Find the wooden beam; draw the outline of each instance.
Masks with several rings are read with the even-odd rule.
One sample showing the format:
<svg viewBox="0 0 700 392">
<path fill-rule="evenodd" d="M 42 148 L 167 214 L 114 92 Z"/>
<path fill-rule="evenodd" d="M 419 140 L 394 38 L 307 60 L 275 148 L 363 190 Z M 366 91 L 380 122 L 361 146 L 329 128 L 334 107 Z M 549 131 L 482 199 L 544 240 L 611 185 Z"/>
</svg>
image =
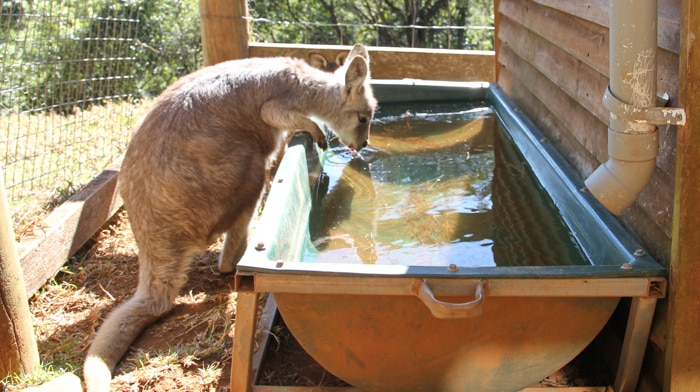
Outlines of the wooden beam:
<svg viewBox="0 0 700 392">
<path fill-rule="evenodd" d="M 495 82 L 494 51 L 478 51 L 435 49 L 368 47 L 370 58 L 370 67 L 372 79 L 402 79 L 406 78 L 430 80 Z M 307 59 L 310 53 L 314 52 L 322 55 L 329 60 L 335 59 L 338 53 L 351 50 L 351 46 L 324 45 L 277 44 L 249 43 L 249 53 L 251 57 L 263 57 L 286 56 Z"/>
<path fill-rule="evenodd" d="M 44 222 L 48 228 L 40 236 L 20 243 L 19 252 L 27 295 L 31 297 L 47 280 L 55 275 L 67 260 L 71 256 L 90 239 L 105 222 L 110 219 L 122 205 L 122 201 L 117 192 L 117 181 L 120 163 L 121 158 L 107 168 L 77 193 L 51 213 Z"/>
<path fill-rule="evenodd" d="M 249 26 L 247 0 L 199 0 L 200 11 L 202 43 L 203 49 L 204 65 L 211 65 L 228 60 L 247 58 L 248 54 Z"/>
<path fill-rule="evenodd" d="M 700 231 L 700 205 L 697 201 L 700 193 L 700 178 L 697 174 L 697 170 L 700 165 L 700 52 L 697 41 L 700 36 L 700 4 L 695 0 L 681 0 L 681 44 L 679 106 L 686 109 L 687 123 L 683 126 L 678 127 L 677 144 L 676 181 L 674 201 L 674 215 L 670 275 L 669 308 L 668 321 L 669 329 L 666 353 L 666 371 L 664 383 L 664 391 L 700 391 L 700 341 L 697 337 L 700 315 L 700 243 L 698 235 Z"/>
</svg>

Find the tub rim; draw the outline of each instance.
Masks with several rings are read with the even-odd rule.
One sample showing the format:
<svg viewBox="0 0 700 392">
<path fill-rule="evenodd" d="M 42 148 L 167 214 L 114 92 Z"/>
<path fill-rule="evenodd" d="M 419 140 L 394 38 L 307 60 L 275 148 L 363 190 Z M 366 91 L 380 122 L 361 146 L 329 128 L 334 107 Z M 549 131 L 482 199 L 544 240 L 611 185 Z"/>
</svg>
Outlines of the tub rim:
<svg viewBox="0 0 700 392">
<path fill-rule="evenodd" d="M 302 146 L 290 147 L 280 165 L 259 223 L 251 238 L 247 251 L 237 266 L 237 280 L 244 286 L 248 276 L 266 274 L 285 275 L 292 279 L 320 277 L 356 277 L 423 279 L 513 279 L 527 283 L 542 279 L 557 279 L 577 281 L 590 278 L 602 279 L 613 278 L 621 283 L 618 279 L 643 278 L 639 283 L 646 285 L 646 294 L 641 294 L 639 288 L 624 296 L 664 296 L 666 269 L 646 253 L 614 216 L 601 205 L 591 194 L 584 191 L 583 181 L 537 128 L 497 84 L 462 82 L 439 82 L 408 80 L 373 80 L 373 89 L 380 102 L 402 102 L 420 96 L 420 101 L 463 99 L 484 99 L 493 106 L 509 137 L 527 159 L 541 184 L 550 196 L 589 260 L 591 265 L 549 266 L 464 267 L 452 271 L 441 266 L 376 265 L 296 262 L 301 258 L 301 249 L 295 249 L 294 240 L 298 238 L 277 227 L 284 206 L 293 206 L 293 226 L 302 221 L 310 209 L 310 191 L 303 195 L 290 191 L 289 186 L 297 186 L 299 190 L 309 189 L 307 174 L 306 151 Z M 266 240 L 269 246 L 257 250 Z M 283 244 L 275 243 L 284 236 Z"/>
</svg>

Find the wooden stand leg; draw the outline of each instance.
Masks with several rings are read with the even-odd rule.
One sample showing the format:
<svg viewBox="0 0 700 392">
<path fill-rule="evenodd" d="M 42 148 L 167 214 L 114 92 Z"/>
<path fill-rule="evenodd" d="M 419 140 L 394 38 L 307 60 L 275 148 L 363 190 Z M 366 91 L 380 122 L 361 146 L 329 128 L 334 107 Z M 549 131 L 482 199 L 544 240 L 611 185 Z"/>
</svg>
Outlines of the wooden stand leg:
<svg viewBox="0 0 700 392">
<path fill-rule="evenodd" d="M 242 291 L 237 294 L 236 318 L 232 357 L 230 388 L 231 392 L 251 392 L 254 379 L 252 366 L 255 343 L 256 318 L 258 307 L 259 297 L 259 293 L 253 292 L 244 292 Z"/>
<path fill-rule="evenodd" d="M 634 297 L 632 301 L 619 364 L 614 386 L 615 392 L 634 392 L 636 388 L 641 370 L 642 363 L 650 331 L 657 299 L 648 297 Z"/>
</svg>

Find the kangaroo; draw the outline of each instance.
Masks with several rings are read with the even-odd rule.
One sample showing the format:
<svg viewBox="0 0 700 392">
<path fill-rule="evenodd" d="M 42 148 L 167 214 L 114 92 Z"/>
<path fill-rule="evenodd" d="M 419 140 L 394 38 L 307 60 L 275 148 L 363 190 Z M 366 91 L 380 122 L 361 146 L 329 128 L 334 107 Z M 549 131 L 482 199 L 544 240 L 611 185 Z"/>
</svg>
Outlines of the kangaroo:
<svg viewBox="0 0 700 392">
<path fill-rule="evenodd" d="M 335 61 L 330 61 L 325 58 L 322 54 L 315 52 L 311 52 L 308 56 L 308 63 L 314 67 L 323 70 L 327 72 L 335 72 L 339 68 L 343 66 L 348 57 L 349 53 L 347 52 L 340 52 L 336 57 Z"/>
<path fill-rule="evenodd" d="M 119 186 L 139 250 L 139 275 L 135 295 L 112 312 L 99 329 L 86 357 L 83 373 L 87 392 L 108 391 L 113 369 L 143 330 L 170 310 L 173 302 L 186 280 L 191 259 L 202 252 L 225 232 L 224 246 L 217 263 L 222 273 L 232 272 L 247 247 L 248 227 L 263 189 L 270 161 L 285 139 L 286 131 L 302 130 L 308 132 L 320 148 L 327 149 L 326 135 L 310 117 L 329 125 L 342 143 L 352 150 L 359 150 L 367 145 L 376 103 L 369 81 L 369 55 L 363 46 L 355 45 L 348 55 L 348 62 L 334 73 L 323 72 L 298 59 L 281 57 L 234 60 L 203 68 L 178 80 L 159 96 L 150 110 L 137 126 L 122 162 Z"/>
</svg>

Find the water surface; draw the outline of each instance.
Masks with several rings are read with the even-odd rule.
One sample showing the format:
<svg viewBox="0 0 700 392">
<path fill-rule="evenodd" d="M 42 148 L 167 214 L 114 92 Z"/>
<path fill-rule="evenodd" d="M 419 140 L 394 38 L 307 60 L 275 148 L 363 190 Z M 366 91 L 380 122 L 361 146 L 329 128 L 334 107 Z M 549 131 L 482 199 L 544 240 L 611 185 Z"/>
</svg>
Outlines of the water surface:
<svg viewBox="0 0 700 392">
<path fill-rule="evenodd" d="M 531 173 L 527 164 L 504 134 L 493 110 L 481 101 L 469 104 L 460 103 L 386 105 L 379 110 L 372 126 L 369 146 L 354 156 L 342 145 L 331 149 L 326 153 L 323 169 L 328 178 L 328 191 L 311 213 L 305 262 L 366 263 L 445 266 L 451 264 L 462 266 L 559 265 L 588 264 L 548 196 Z"/>
</svg>

